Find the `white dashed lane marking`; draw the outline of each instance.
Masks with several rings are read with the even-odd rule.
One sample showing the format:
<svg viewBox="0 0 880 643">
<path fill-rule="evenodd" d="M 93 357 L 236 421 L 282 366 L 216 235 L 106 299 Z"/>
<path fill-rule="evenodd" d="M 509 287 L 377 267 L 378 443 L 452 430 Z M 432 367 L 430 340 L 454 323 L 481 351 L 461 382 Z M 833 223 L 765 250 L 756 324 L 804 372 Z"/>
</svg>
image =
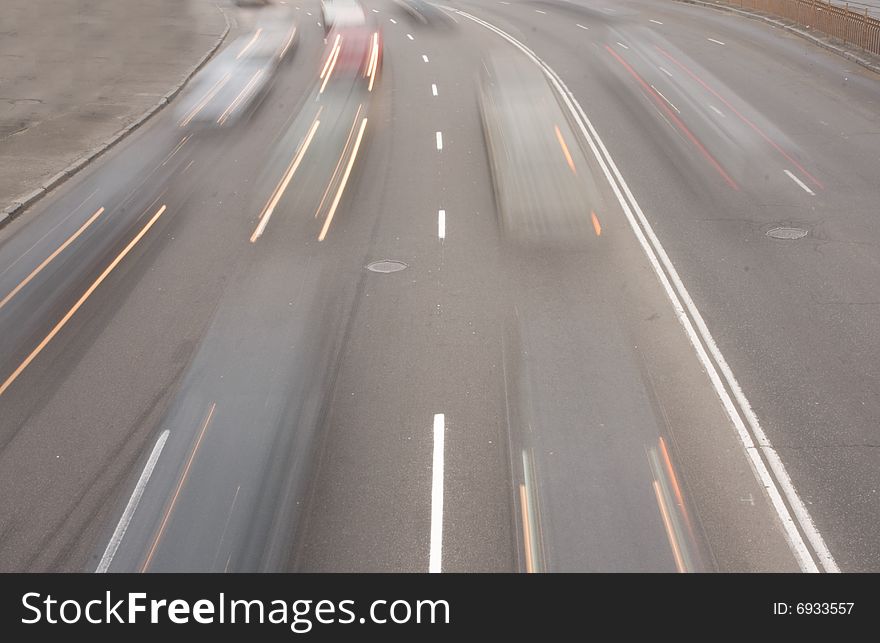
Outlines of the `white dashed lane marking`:
<svg viewBox="0 0 880 643">
<path fill-rule="evenodd" d="M 796 176 L 793 173 L 786 169 L 784 171 L 787 176 L 806 192 L 811 196 L 815 196 L 815 193 L 804 183 Z"/>
</svg>

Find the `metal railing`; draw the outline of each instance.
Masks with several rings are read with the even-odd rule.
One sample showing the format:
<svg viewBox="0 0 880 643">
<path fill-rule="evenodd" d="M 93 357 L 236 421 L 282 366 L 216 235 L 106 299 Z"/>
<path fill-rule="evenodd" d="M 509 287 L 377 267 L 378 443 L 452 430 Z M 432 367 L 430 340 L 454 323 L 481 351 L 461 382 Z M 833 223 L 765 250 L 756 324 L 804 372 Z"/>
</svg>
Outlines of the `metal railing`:
<svg viewBox="0 0 880 643">
<path fill-rule="evenodd" d="M 729 5 L 763 12 L 787 19 L 812 30 L 818 31 L 841 40 L 846 44 L 850 44 L 860 47 L 873 54 L 880 55 L 880 19 L 869 16 L 867 7 L 861 12 L 851 10 L 848 4 L 841 6 L 818 0 L 726 0 Z"/>
</svg>

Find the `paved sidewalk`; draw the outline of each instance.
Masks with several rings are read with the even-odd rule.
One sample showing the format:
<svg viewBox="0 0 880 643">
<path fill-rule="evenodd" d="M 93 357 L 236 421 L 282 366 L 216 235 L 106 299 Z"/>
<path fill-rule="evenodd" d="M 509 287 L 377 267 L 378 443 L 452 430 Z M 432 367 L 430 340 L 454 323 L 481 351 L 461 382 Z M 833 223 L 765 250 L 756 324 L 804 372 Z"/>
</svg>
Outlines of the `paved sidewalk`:
<svg viewBox="0 0 880 643">
<path fill-rule="evenodd" d="M 160 101 L 163 96 L 177 87 L 226 31 L 226 21 L 217 4 L 226 8 L 226 0 L 2 0 L 3 8 L 0 18 L 0 211 L 21 196 L 40 188 L 45 182 L 137 120 Z"/>
</svg>

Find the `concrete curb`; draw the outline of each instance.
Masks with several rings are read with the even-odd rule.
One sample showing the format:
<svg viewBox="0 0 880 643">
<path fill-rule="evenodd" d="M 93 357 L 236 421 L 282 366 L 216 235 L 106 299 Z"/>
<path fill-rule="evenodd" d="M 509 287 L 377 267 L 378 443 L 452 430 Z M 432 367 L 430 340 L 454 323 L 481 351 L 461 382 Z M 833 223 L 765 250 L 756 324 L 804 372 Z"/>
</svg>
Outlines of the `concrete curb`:
<svg viewBox="0 0 880 643">
<path fill-rule="evenodd" d="M 214 54 L 222 44 L 231 29 L 231 24 L 228 16 L 219 5 L 215 5 L 223 16 L 226 24 L 225 29 L 209 50 L 190 71 L 186 73 L 175 87 L 167 93 L 154 105 L 128 125 L 114 134 L 107 140 L 91 149 L 60 172 L 42 182 L 40 187 L 28 193 L 15 198 L 11 204 L 0 211 L 0 229 L 49 192 L 70 178 L 141 126 L 171 101 Z"/>
<path fill-rule="evenodd" d="M 778 19 L 728 5 L 700 0 L 673 0 L 679 2 L 703 6 L 738 14 L 747 18 L 759 20 L 780 28 L 811 41 L 822 48 L 837 54 L 874 72 L 880 74 L 880 63 L 871 59 L 862 57 L 850 51 L 814 35 L 810 32 Z"/>
</svg>

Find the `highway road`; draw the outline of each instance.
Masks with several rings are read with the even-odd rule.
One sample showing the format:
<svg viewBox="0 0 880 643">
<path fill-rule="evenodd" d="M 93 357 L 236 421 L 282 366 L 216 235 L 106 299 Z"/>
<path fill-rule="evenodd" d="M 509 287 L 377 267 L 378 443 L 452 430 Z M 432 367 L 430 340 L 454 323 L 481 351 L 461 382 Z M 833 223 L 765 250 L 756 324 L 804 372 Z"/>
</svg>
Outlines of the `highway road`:
<svg viewBox="0 0 880 643">
<path fill-rule="evenodd" d="M 363 5 L 382 30 L 383 58 L 374 88 L 323 79 L 334 64 L 316 2 L 289 1 L 299 40 L 258 107 L 227 127 L 189 127 L 184 95 L 112 151 L 0 231 L 0 569 L 82 571 L 878 571 L 880 340 L 876 332 L 880 290 L 877 215 L 880 89 L 876 75 L 792 35 L 755 21 L 687 4 L 639 0 L 457 1 L 444 7 L 450 23 L 418 23 L 390 0 L 369 0 Z M 479 70 L 492 51 L 519 58 L 546 74 L 587 159 L 578 169 L 594 181 L 593 236 L 582 243 L 554 246 L 509 244 L 501 232 L 478 100 Z M 232 37 L 260 22 L 259 10 L 241 10 Z"/>
</svg>

